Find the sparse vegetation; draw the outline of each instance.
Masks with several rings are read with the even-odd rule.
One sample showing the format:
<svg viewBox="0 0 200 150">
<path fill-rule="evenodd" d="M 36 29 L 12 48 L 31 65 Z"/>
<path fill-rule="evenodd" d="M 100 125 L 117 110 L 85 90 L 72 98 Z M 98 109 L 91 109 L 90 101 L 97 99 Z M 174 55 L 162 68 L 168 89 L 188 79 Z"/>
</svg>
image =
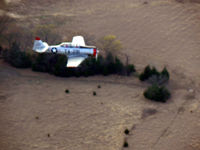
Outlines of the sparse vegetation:
<svg viewBox="0 0 200 150">
<path fill-rule="evenodd" d="M 15 42 L 14 42 L 9 49 L 5 50 L 1 50 L 3 51 L 3 54 L 2 54 L 5 61 L 9 63 L 13 66 L 19 68 L 27 68 L 31 66 L 31 61 L 30 56 L 26 53 L 20 50 L 19 44 Z"/>
<path fill-rule="evenodd" d="M 148 80 L 148 82 L 150 82 L 152 84 L 156 84 L 161 85 L 165 83 L 167 83 L 167 82 L 169 79 L 170 78 L 169 73 L 166 68 L 165 66 L 164 68 L 161 72 L 157 71 L 158 70 L 154 67 L 150 67 L 149 65 L 147 66 L 146 66 L 143 72 L 139 75 L 139 79 L 142 81 L 144 81 Z"/>
<path fill-rule="evenodd" d="M 149 65 L 147 66 L 146 66 L 143 72 L 139 75 L 139 79 L 142 81 L 146 81 L 146 80 L 152 85 L 145 90 L 144 95 L 146 98 L 152 100 L 161 102 L 165 102 L 170 98 L 170 94 L 169 90 L 165 87 L 164 88 L 163 84 L 167 83 L 170 77 L 169 73 L 165 66 L 164 68 L 161 72 L 157 71 L 158 70 L 154 67 L 150 67 Z"/>
<path fill-rule="evenodd" d="M 168 89 L 163 86 L 159 87 L 159 86 L 155 84 L 151 86 L 146 90 L 145 89 L 144 95 L 146 98 L 152 100 L 160 102 L 165 102 L 169 99 L 171 94 L 170 93 L 168 90 Z"/>
<path fill-rule="evenodd" d="M 99 45 L 98 47 L 108 53 L 112 52 L 112 53 L 116 54 L 115 53 L 120 51 L 122 49 L 122 45 L 120 41 L 118 40 L 117 39 L 115 35 L 108 35 L 106 36 L 105 36 L 99 40 Z"/>
<path fill-rule="evenodd" d="M 65 93 L 69 93 L 69 90 L 67 89 L 66 88 Z"/>
<path fill-rule="evenodd" d="M 128 135 L 130 131 L 127 129 L 126 128 L 124 132 L 127 136 Z"/>
<path fill-rule="evenodd" d="M 101 85 L 96 86 L 99 88 L 101 88 Z"/>
<path fill-rule="evenodd" d="M 93 91 L 93 96 L 96 96 L 97 95 L 95 91 Z"/>
<path fill-rule="evenodd" d="M 127 148 L 129 146 L 127 141 L 124 141 L 123 147 Z"/>
</svg>

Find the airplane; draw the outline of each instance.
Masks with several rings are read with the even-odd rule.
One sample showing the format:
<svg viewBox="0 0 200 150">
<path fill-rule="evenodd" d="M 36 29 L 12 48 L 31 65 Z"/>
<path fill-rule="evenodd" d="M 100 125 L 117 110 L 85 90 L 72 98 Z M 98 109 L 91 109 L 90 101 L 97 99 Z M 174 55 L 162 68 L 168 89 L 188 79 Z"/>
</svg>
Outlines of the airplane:
<svg viewBox="0 0 200 150">
<path fill-rule="evenodd" d="M 53 45 L 49 46 L 46 42 L 44 42 L 38 37 L 35 38 L 33 49 L 35 52 L 42 53 L 46 53 L 61 54 L 65 55 L 68 57 L 68 61 L 66 65 L 66 67 L 70 67 L 72 68 L 77 67 L 89 56 L 97 57 L 95 58 L 97 59 L 99 51 L 95 46 L 90 46 L 86 45 L 83 37 L 81 36 L 74 36 L 72 40 L 72 42 L 64 42 L 58 45 Z"/>
</svg>

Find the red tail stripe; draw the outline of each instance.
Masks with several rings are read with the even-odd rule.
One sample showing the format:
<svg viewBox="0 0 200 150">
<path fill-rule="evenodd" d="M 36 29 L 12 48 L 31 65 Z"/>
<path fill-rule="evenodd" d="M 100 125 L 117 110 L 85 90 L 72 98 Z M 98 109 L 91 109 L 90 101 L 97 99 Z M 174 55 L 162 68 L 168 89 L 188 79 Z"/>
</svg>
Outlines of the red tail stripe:
<svg viewBox="0 0 200 150">
<path fill-rule="evenodd" d="M 40 38 L 38 37 L 36 37 L 35 40 L 40 40 Z"/>
</svg>

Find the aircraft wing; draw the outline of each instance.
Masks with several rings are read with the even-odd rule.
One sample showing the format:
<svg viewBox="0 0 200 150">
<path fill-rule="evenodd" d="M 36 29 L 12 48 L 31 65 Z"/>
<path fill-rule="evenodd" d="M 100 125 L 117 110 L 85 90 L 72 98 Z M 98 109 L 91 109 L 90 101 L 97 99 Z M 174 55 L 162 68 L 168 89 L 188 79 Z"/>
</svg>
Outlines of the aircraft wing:
<svg viewBox="0 0 200 150">
<path fill-rule="evenodd" d="M 81 36 L 74 36 L 72 40 L 72 45 L 85 46 L 85 42 L 83 37 Z"/>
<path fill-rule="evenodd" d="M 85 55 L 75 55 L 73 56 L 68 56 L 68 61 L 66 67 L 73 67 L 71 68 L 77 67 L 89 56 Z"/>
</svg>

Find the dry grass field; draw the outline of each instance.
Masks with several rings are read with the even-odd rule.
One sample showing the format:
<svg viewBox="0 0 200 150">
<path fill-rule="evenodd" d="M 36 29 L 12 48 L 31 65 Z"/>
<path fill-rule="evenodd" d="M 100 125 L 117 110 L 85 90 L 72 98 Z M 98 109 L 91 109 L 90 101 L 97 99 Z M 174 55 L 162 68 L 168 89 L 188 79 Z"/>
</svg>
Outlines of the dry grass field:
<svg viewBox="0 0 200 150">
<path fill-rule="evenodd" d="M 27 69 L 14 69 L 0 60 L 0 150 L 104 150 L 120 150 L 124 149 L 131 150 L 200 150 L 200 105 L 199 101 L 200 73 L 199 69 L 200 61 L 200 5 L 198 1 L 152 0 L 103 0 L 99 1 L 95 0 L 57 0 L 56 2 L 52 0 L 44 1 L 7 0 L 5 11 L 12 17 L 17 18 L 22 25 L 27 26 L 31 24 L 34 26 L 39 24 L 45 19 L 50 19 L 62 18 L 59 26 L 65 35 L 67 28 L 74 30 L 80 30 L 93 35 L 97 38 L 110 34 L 116 35 L 122 42 L 124 47 L 122 52 L 129 55 L 130 62 L 135 64 L 137 70 L 141 71 L 147 64 L 153 65 L 160 69 L 166 65 L 171 75 L 171 79 L 168 86 L 171 91 L 172 95 L 171 99 L 165 104 L 152 102 L 147 100 L 143 97 L 143 92 L 147 85 L 143 84 L 135 77 L 107 76 L 109 77 L 98 76 L 86 78 L 60 78 L 44 73 L 37 73 Z M 123 133 L 126 128 L 130 130 L 129 136 Z M 128 141 L 128 148 L 123 147 L 124 141 Z M 65 93 L 65 89 L 69 89 L 69 93 Z M 96 91 L 97 95 L 93 96 L 93 91 Z M 101 88 L 96 87 L 101 84 Z"/>
</svg>

